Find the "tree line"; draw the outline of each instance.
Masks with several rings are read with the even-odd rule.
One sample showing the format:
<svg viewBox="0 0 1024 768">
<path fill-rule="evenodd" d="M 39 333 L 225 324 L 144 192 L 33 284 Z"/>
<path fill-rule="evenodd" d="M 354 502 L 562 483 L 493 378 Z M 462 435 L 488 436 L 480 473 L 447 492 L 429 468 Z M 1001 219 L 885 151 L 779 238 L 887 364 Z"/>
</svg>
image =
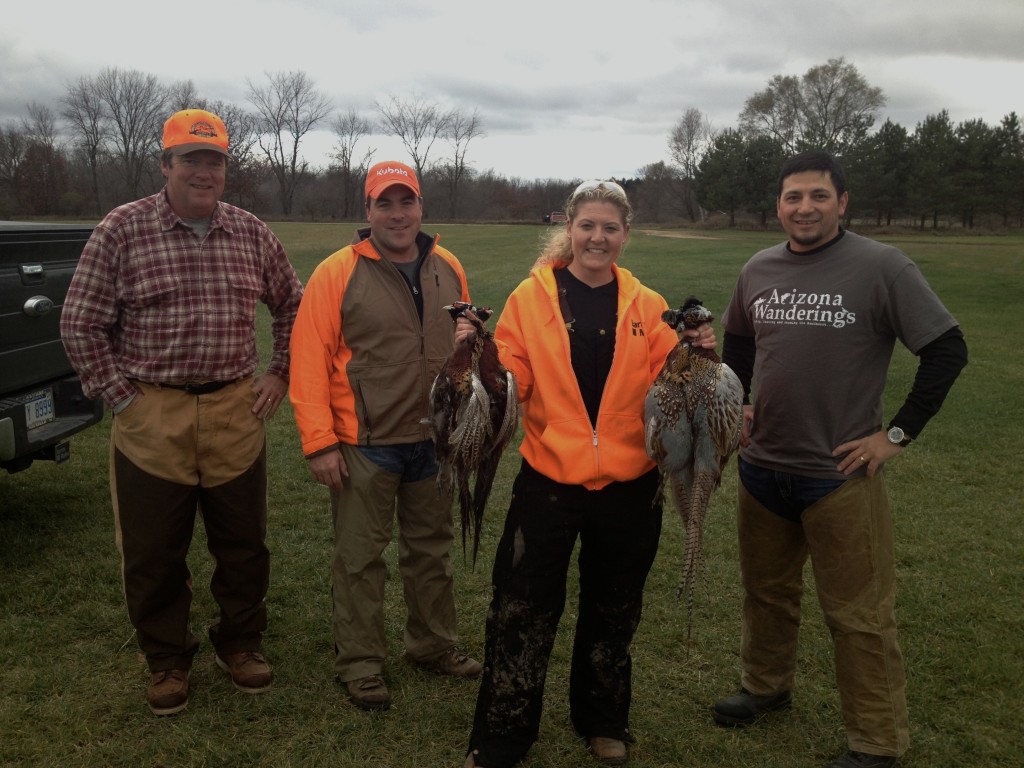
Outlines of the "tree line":
<svg viewBox="0 0 1024 768">
<path fill-rule="evenodd" d="M 263 214 L 349 218 L 361 216 L 361 183 L 376 150 L 359 146 L 371 134 L 399 137 L 419 175 L 431 177 L 443 191 L 449 214 L 455 216 L 462 185 L 471 175 L 467 155 L 470 142 L 482 133 L 482 119 L 476 110 L 446 109 L 421 97 L 393 97 L 375 104 L 375 118 L 366 117 L 354 108 L 337 114 L 329 98 L 301 71 L 265 73 L 265 81 L 246 80 L 248 108 L 202 96 L 191 80 L 164 85 L 154 75 L 113 67 L 66 84 L 58 105 L 27 103 L 25 117 L 0 125 L 0 219 L 16 216 L 101 216 L 114 206 L 156 191 L 164 183 L 159 165 L 163 123 L 171 112 L 198 107 L 217 113 L 225 122 L 230 140 L 230 169 L 224 199 Z M 312 131 L 327 127 L 336 139 L 327 168 L 313 167 L 303 154 L 302 145 Z M 440 161 L 432 160 L 432 151 L 440 141 L 451 153 Z"/>
<path fill-rule="evenodd" d="M 888 119 L 875 131 L 871 131 L 886 101 L 882 90 L 867 83 L 854 66 L 839 58 L 809 69 L 802 77 L 775 75 L 765 88 L 747 99 L 736 126 L 715 132 L 697 108 L 687 109 L 671 131 L 669 142 L 689 218 L 695 219 L 699 210 L 721 212 L 734 226 L 738 215 L 752 215 L 763 224 L 774 215 L 777 172 L 785 157 L 804 149 L 826 149 L 841 159 L 847 174 L 851 199 L 846 218 L 882 226 L 898 224 L 937 229 L 942 226 L 1024 228 L 1024 132 L 1016 112 L 1009 113 L 994 127 L 977 118 L 953 124 L 946 109 L 925 117 L 912 131 Z"/>
<path fill-rule="evenodd" d="M 27 103 L 24 117 L 0 125 L 0 218 L 51 216 L 99 217 L 116 205 L 156 191 L 162 184 L 159 153 L 163 120 L 176 109 L 205 108 L 223 117 L 230 136 L 231 165 L 224 199 L 266 217 L 354 220 L 362 218 L 362 179 L 375 158 L 372 136 L 396 136 L 422 180 L 429 218 L 478 221 L 539 221 L 542 214 L 558 209 L 578 179 L 521 179 L 475 169 L 470 159 L 471 142 L 484 134 L 484 119 L 477 109 L 449 108 L 421 95 L 386 97 L 367 112 L 352 108 L 336 111 L 329 98 L 301 71 L 264 73 L 265 80 L 246 79 L 247 107 L 206 98 L 190 80 L 163 85 L 154 75 L 113 67 L 66 84 L 58 104 Z M 734 126 L 717 130 L 699 108 L 688 107 L 667 134 L 669 158 L 639 168 L 631 179 L 617 179 L 631 195 L 639 222 L 670 224 L 717 222 L 766 226 L 774 216 L 776 176 L 784 157 L 805 148 L 827 149 L 845 162 L 851 195 L 847 219 L 888 226 L 1024 228 L 1024 131 L 1014 111 L 994 127 L 977 118 L 954 125 L 945 109 L 928 116 L 911 131 L 887 119 L 874 130 L 886 100 L 882 90 L 869 84 L 851 63 L 837 57 L 798 76 L 776 75 L 746 101 Z M 311 166 L 301 150 L 311 131 L 329 129 L 335 140 L 326 167 Z"/>
</svg>

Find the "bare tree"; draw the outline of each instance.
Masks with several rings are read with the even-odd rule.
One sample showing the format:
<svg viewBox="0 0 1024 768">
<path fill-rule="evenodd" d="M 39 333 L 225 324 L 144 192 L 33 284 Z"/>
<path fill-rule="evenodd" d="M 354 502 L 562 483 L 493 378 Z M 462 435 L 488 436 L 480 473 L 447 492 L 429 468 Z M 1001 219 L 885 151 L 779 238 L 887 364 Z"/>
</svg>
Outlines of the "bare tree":
<svg viewBox="0 0 1024 768">
<path fill-rule="evenodd" d="M 308 162 L 299 155 L 302 139 L 331 113 L 330 99 L 315 88 L 314 83 L 303 71 L 265 73 L 270 82 L 266 87 L 259 87 L 248 80 L 248 98 L 255 108 L 260 121 L 260 132 L 258 142 L 278 182 L 283 213 L 291 214 L 296 189 L 308 169 Z"/>
<path fill-rule="evenodd" d="M 56 213 L 60 206 L 60 199 L 68 189 L 67 164 L 62 152 L 58 147 L 58 135 L 56 117 L 50 107 L 33 101 L 25 106 L 29 117 L 22 119 L 22 127 L 27 143 L 27 150 L 19 180 L 19 193 L 26 202 L 26 209 L 33 214 L 42 215 Z"/>
<path fill-rule="evenodd" d="M 429 153 L 435 141 L 446 133 L 453 113 L 445 111 L 436 104 L 414 94 L 410 99 L 404 100 L 392 95 L 386 103 L 375 102 L 384 133 L 399 138 L 409 153 L 418 177 L 422 181 L 428 166 Z"/>
<path fill-rule="evenodd" d="M 886 100 L 880 88 L 872 87 L 853 65 L 846 63 L 843 58 L 836 58 L 808 70 L 802 80 L 805 119 L 804 140 L 807 146 L 822 148 L 839 154 L 863 140 Z"/>
<path fill-rule="evenodd" d="M 94 81 L 90 78 L 82 77 L 77 82 L 67 84 L 65 94 L 61 99 L 61 115 L 71 127 L 72 141 L 85 158 L 89 171 L 95 213 L 101 216 L 103 211 L 100 193 L 99 172 L 107 131 L 104 107 Z"/>
<path fill-rule="evenodd" d="M 23 129 L 11 120 L 6 127 L 0 124 L 0 184 L 8 189 L 12 197 L 16 190 L 16 183 L 28 146 L 28 142 Z"/>
<path fill-rule="evenodd" d="M 167 111 L 172 113 L 188 109 L 207 109 L 206 100 L 200 97 L 193 81 L 189 80 L 175 81 L 167 90 Z"/>
<path fill-rule="evenodd" d="M 686 109 L 671 131 L 668 142 L 671 155 L 681 172 L 681 188 L 680 193 L 683 205 L 691 221 L 696 221 L 700 210 L 693 187 L 700 163 L 714 136 L 714 131 L 708 118 L 697 108 L 691 107 Z"/>
<path fill-rule="evenodd" d="M 462 182 L 471 176 L 471 170 L 466 161 L 468 147 L 473 138 L 484 135 L 482 128 L 483 120 L 476 108 L 469 114 L 456 109 L 449 113 L 449 117 L 444 137 L 452 148 L 452 157 L 440 167 L 446 188 L 449 205 L 449 217 L 455 219 L 459 193 Z"/>
<path fill-rule="evenodd" d="M 350 108 L 347 112 L 336 117 L 332 123 L 332 128 L 337 138 L 332 156 L 335 160 L 342 190 L 341 199 L 341 214 L 344 219 L 359 213 L 361 196 L 359 192 L 360 181 L 366 174 L 374 153 L 374 149 L 367 149 L 360 161 L 355 162 L 356 146 L 363 137 L 371 134 L 373 130 L 372 122 L 359 114 L 355 109 Z"/>
<path fill-rule="evenodd" d="M 671 130 L 668 143 L 671 157 L 683 172 L 685 178 L 691 179 L 695 177 L 701 160 L 714 136 L 714 130 L 709 119 L 702 111 L 694 107 L 688 107 Z"/>
<path fill-rule="evenodd" d="M 57 133 L 56 118 L 51 108 L 33 101 L 25 106 L 29 116 L 22 120 L 23 129 L 31 140 L 50 150 L 55 150 L 57 146 Z"/>
<path fill-rule="evenodd" d="M 740 116 L 740 128 L 749 136 L 768 135 L 791 153 L 804 148 L 816 148 L 842 155 L 863 140 L 886 101 L 881 89 L 870 86 L 856 68 L 841 57 L 811 68 L 800 78 L 777 75 L 771 79 L 767 88 L 748 99 Z"/>
<path fill-rule="evenodd" d="M 746 136 L 766 135 L 772 138 L 789 153 L 794 153 L 803 134 L 803 102 L 799 79 L 794 76 L 774 75 L 770 81 L 766 89 L 756 93 L 747 100 L 739 118 L 741 131 Z"/>
<path fill-rule="evenodd" d="M 95 82 L 96 91 L 103 103 L 105 112 L 111 119 L 110 141 L 113 156 L 118 160 L 129 198 L 139 198 L 147 170 L 154 170 L 156 156 L 160 145 L 163 123 L 167 116 L 167 92 L 154 76 L 134 70 L 121 70 L 115 67 L 102 70 Z"/>
</svg>

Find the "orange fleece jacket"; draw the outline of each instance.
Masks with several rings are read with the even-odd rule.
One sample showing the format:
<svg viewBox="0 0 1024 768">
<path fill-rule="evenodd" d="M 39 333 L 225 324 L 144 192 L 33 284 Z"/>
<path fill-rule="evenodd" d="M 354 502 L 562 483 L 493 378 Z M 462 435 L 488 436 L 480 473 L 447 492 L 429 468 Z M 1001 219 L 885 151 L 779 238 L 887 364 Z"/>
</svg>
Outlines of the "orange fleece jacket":
<svg viewBox="0 0 1024 768">
<path fill-rule="evenodd" d="M 640 283 L 629 271 L 613 265 L 618 284 L 618 317 L 614 357 L 602 398 L 596 428 L 591 423 L 573 372 L 568 335 L 560 310 L 552 267 L 535 268 L 510 296 L 496 327 L 495 335 L 503 364 L 517 375 L 525 435 L 519 451 L 533 468 L 559 483 L 583 485 L 595 491 L 614 481 L 632 480 L 655 467 L 645 451 L 644 401 L 649 388 L 677 340 L 675 331 L 660 318 L 668 303 L 660 295 Z"/>
<path fill-rule="evenodd" d="M 307 457 L 343 443 L 369 445 L 405 444 L 431 438 L 426 419 L 430 386 L 454 345 L 454 322 L 444 306 L 456 300 L 469 301 L 466 277 L 461 265 L 452 254 L 421 233 L 421 247 L 430 248 L 420 270 L 423 311 L 422 322 L 407 282 L 395 266 L 380 256 L 368 239 L 343 248 L 322 261 L 308 281 L 291 335 L 290 396 L 304 452 Z"/>
</svg>

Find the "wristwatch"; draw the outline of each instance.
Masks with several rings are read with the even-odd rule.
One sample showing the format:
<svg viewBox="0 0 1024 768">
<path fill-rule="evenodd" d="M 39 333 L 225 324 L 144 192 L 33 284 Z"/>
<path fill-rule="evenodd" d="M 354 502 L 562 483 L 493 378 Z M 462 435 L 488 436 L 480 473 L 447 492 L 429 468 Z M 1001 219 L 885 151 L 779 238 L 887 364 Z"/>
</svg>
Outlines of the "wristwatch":
<svg viewBox="0 0 1024 768">
<path fill-rule="evenodd" d="M 904 447 L 908 445 L 912 441 L 911 437 L 905 434 L 904 430 L 897 426 L 890 426 L 890 427 L 887 433 L 887 437 L 890 443 Z"/>
</svg>

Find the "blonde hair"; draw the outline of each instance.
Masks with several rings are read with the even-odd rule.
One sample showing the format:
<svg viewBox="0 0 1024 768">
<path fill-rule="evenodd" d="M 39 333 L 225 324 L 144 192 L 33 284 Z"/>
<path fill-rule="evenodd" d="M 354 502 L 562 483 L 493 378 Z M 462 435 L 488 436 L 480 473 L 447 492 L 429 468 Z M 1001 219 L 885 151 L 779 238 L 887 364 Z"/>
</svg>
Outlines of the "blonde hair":
<svg viewBox="0 0 1024 768">
<path fill-rule="evenodd" d="M 575 219 L 580 205 L 591 202 L 610 202 L 619 209 L 624 225 L 629 226 L 633 216 L 633 210 L 623 190 L 618 184 L 613 182 L 592 181 L 582 183 L 569 197 L 565 205 L 565 212 L 570 226 Z M 534 264 L 534 268 L 550 265 L 554 267 L 567 265 L 573 261 L 571 242 L 566 228 L 558 227 L 544 238 L 540 254 Z"/>
</svg>

